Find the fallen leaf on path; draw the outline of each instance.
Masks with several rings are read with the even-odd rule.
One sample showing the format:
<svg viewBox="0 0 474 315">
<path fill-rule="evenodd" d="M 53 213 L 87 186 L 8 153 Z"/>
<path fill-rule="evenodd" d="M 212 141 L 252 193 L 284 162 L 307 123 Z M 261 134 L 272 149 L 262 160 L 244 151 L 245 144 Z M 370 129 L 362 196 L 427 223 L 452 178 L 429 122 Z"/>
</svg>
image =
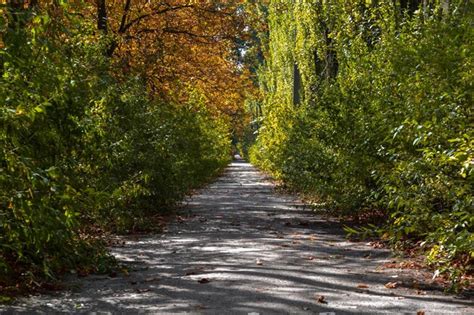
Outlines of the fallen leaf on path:
<svg viewBox="0 0 474 315">
<path fill-rule="evenodd" d="M 151 278 L 147 278 L 142 282 L 151 282 L 158 281 L 161 279 L 157 277 L 153 277 Z"/>
<path fill-rule="evenodd" d="M 209 283 L 210 281 L 210 280 L 206 278 L 202 278 L 198 280 L 198 283 L 203 284 Z"/>
<path fill-rule="evenodd" d="M 139 293 L 143 293 L 148 292 L 151 290 L 149 289 L 138 289 L 137 287 L 136 292 Z"/>
<path fill-rule="evenodd" d="M 389 282 L 384 285 L 384 286 L 389 289 L 393 289 L 398 287 L 399 286 L 399 282 Z"/>
<path fill-rule="evenodd" d="M 357 287 L 360 288 L 368 288 L 370 287 L 366 284 L 358 284 Z"/>
<path fill-rule="evenodd" d="M 316 296 L 317 301 L 318 303 L 327 304 L 327 301 L 326 301 L 324 296 L 322 295 L 318 296 Z"/>
<path fill-rule="evenodd" d="M 404 261 L 397 263 L 397 261 L 391 261 L 383 264 L 382 267 L 386 269 L 396 268 L 403 269 L 422 269 L 423 267 L 420 263 L 413 261 Z"/>
<path fill-rule="evenodd" d="M 416 314 L 419 315 L 425 315 L 425 311 L 421 310 L 419 312 L 418 310 Z"/>
<path fill-rule="evenodd" d="M 196 309 L 206 309 L 206 306 L 205 306 L 201 304 L 198 304 L 193 307 Z"/>
<path fill-rule="evenodd" d="M 383 248 L 385 247 L 384 243 L 383 243 L 379 241 L 373 241 L 375 242 L 370 242 L 369 245 L 370 246 L 374 248 Z"/>
<path fill-rule="evenodd" d="M 255 292 L 263 292 L 268 291 L 268 289 L 262 288 L 257 288 L 256 287 Z"/>
</svg>

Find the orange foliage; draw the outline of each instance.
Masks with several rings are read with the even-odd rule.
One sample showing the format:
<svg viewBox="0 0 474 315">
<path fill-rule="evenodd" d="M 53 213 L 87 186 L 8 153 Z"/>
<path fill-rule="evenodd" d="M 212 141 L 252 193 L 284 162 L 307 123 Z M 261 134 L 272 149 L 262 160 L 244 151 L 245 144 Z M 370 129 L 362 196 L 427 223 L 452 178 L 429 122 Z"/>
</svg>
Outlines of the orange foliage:
<svg viewBox="0 0 474 315">
<path fill-rule="evenodd" d="M 193 1 L 173 0 L 161 1 L 139 0 L 107 0 L 106 4 L 107 14 L 107 33 L 114 39 L 110 49 L 110 53 L 117 65 L 122 68 L 125 75 L 129 73 L 138 73 L 145 78 L 151 94 L 165 98 L 174 97 L 179 98 L 186 97 L 182 92 L 188 87 L 196 88 L 202 91 L 208 99 L 208 105 L 219 112 L 230 116 L 239 115 L 246 90 L 250 85 L 248 71 L 239 66 L 236 57 L 236 41 L 244 32 L 245 25 L 243 13 L 240 7 L 242 0 L 218 3 L 211 1 Z M 91 0 L 93 5 L 101 1 Z"/>
</svg>

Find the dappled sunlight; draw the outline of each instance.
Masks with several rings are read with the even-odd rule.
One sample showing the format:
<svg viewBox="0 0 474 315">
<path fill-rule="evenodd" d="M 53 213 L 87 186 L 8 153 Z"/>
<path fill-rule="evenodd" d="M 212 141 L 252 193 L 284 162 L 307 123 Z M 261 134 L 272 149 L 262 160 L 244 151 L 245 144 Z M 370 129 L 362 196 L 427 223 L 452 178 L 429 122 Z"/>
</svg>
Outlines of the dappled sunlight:
<svg viewBox="0 0 474 315">
<path fill-rule="evenodd" d="M 261 174 L 247 163 L 239 162 L 232 164 L 222 177 L 189 200 L 178 220 L 171 224 L 163 235 L 148 236 L 138 240 L 128 240 L 127 244 L 113 248 L 113 253 L 128 267 L 128 274 L 114 278 L 99 276 L 79 282 L 82 288 L 79 292 L 71 292 L 59 297 L 35 297 L 39 306 L 48 300 L 47 311 L 71 310 L 82 304 L 80 311 L 133 312 L 143 311 L 164 313 L 195 312 L 216 313 L 229 312 L 246 314 L 250 312 L 269 314 L 290 312 L 299 314 L 332 311 L 342 314 L 382 312 L 412 312 L 422 308 L 433 310 L 442 309 L 457 312 L 473 305 L 434 293 L 416 294 L 414 289 L 402 288 L 391 290 L 384 287 L 385 282 L 403 277 L 393 272 L 380 269 L 382 264 L 391 260 L 388 250 L 375 250 L 367 245 L 346 240 L 337 222 L 328 222 L 308 211 L 295 207 L 299 202 L 292 197 L 274 194 L 272 185 L 264 180 Z M 239 183 L 243 182 L 260 182 L 251 191 Z M 318 302 L 318 296 L 323 296 L 327 304 Z"/>
</svg>

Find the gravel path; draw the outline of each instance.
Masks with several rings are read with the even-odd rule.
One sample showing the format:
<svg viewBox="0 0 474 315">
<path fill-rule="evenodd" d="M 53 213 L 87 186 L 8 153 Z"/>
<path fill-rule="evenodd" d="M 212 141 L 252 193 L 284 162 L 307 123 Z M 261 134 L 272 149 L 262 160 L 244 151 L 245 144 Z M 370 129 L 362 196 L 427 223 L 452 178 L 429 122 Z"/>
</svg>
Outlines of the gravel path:
<svg viewBox="0 0 474 315">
<path fill-rule="evenodd" d="M 113 255 L 129 266 L 129 274 L 115 277 L 97 276 L 69 280 L 71 290 L 63 292 L 20 299 L 12 306 L 0 308 L 0 313 L 54 313 L 58 312 L 107 314 L 112 313 L 147 313 L 262 314 L 350 314 L 403 313 L 416 314 L 419 310 L 429 314 L 474 314 L 474 302 L 464 299 L 458 299 L 433 290 L 425 290 L 409 285 L 408 275 L 405 270 L 381 268 L 383 264 L 393 260 L 387 250 L 375 249 L 365 244 L 348 242 L 337 224 L 319 218 L 304 208 L 294 197 L 278 195 L 273 191 L 274 185 L 250 164 L 238 161 L 231 164 L 223 176 L 191 199 L 181 215 L 163 234 L 134 240 L 128 240 L 124 246 L 112 248 Z M 384 287 L 388 282 L 397 283 L 394 289 Z"/>
</svg>

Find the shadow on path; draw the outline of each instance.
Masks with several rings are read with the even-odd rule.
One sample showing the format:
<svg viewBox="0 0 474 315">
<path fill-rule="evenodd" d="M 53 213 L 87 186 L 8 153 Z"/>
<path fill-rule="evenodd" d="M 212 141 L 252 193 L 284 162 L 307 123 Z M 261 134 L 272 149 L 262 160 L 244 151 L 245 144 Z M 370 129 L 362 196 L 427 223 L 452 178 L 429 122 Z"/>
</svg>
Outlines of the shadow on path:
<svg viewBox="0 0 474 315">
<path fill-rule="evenodd" d="M 174 313 L 245 314 L 253 312 L 261 314 L 314 314 L 320 312 L 332 312 L 336 314 L 413 313 L 423 309 L 428 314 L 474 314 L 474 306 L 471 301 L 461 300 L 435 292 L 428 292 L 407 288 L 386 289 L 384 284 L 404 278 L 401 270 L 381 270 L 381 264 L 390 260 L 390 252 L 345 240 L 341 228 L 337 223 L 324 221 L 309 211 L 301 210 L 300 203 L 293 197 L 276 194 L 272 183 L 248 163 L 237 161 L 230 165 L 222 176 L 187 202 L 179 221 L 172 223 L 164 234 L 143 238 L 112 249 L 113 253 L 130 267 L 130 275 L 115 277 L 95 276 L 70 282 L 77 289 L 55 295 L 43 295 L 21 300 L 15 305 L 2 311 L 8 312 L 130 313 Z"/>
</svg>

